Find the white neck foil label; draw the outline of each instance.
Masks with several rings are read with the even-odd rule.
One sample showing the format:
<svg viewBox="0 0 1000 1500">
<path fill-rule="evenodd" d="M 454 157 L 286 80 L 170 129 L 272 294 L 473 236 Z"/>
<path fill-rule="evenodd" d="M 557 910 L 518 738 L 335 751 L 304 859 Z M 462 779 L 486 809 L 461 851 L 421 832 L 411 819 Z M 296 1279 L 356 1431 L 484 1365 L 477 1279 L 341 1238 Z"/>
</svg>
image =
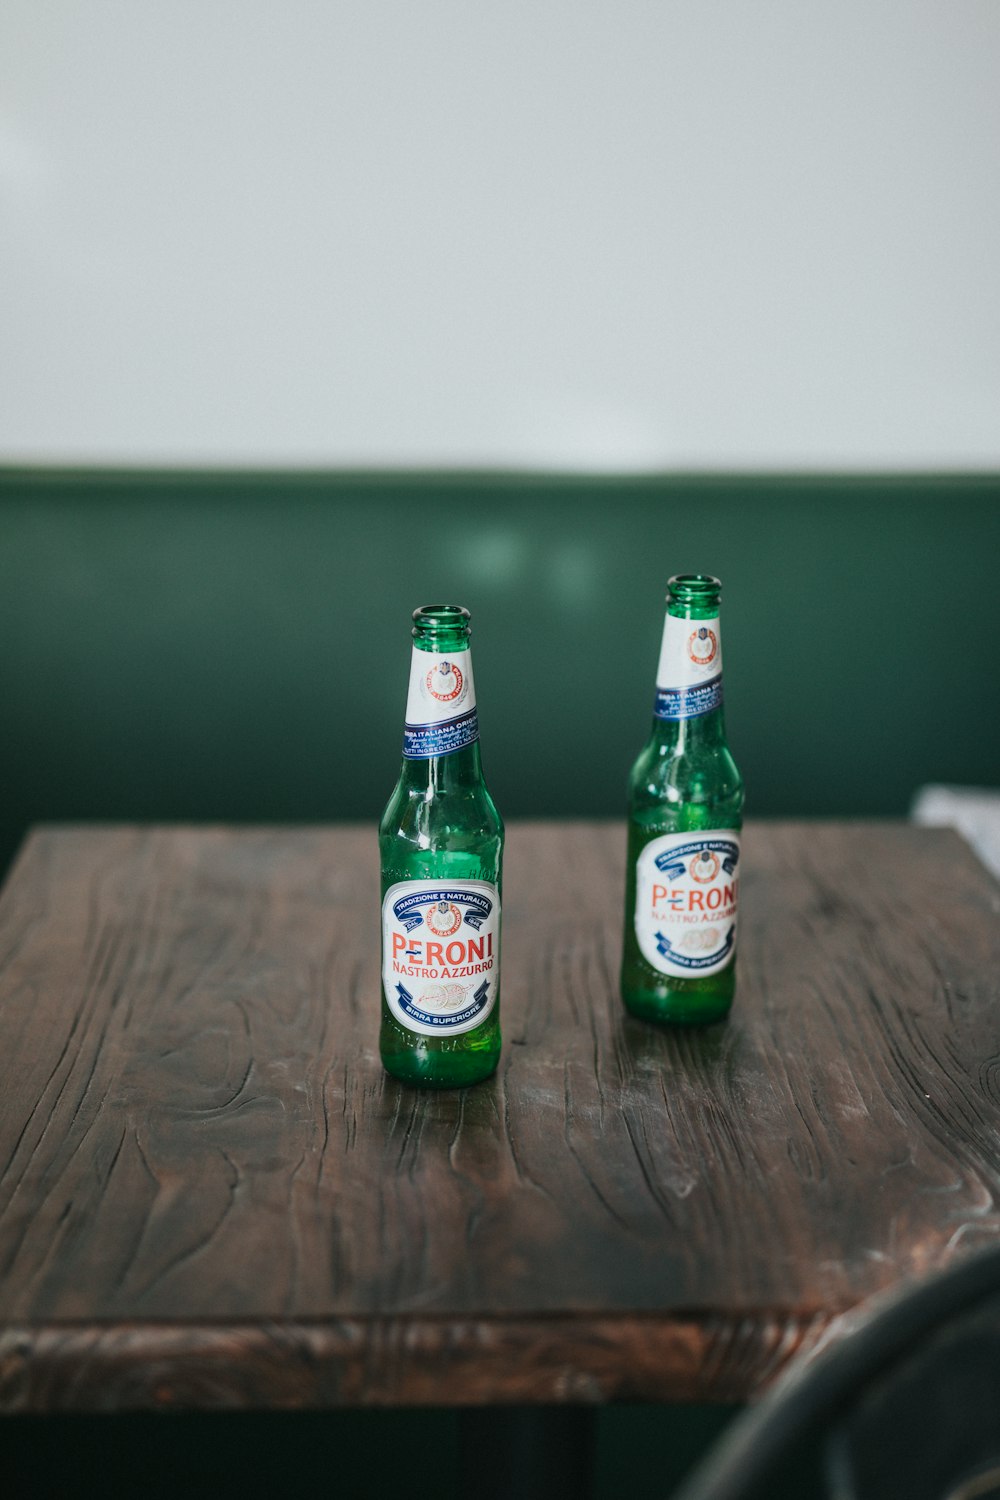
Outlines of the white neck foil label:
<svg viewBox="0 0 1000 1500">
<path fill-rule="evenodd" d="M 668 613 L 665 622 L 656 681 L 657 688 L 654 712 L 658 718 L 678 720 L 703 714 L 718 708 L 722 702 L 722 659 L 719 615 L 703 620 L 681 619 Z"/>
<path fill-rule="evenodd" d="M 448 754 L 463 748 L 480 738 L 470 649 L 441 654 L 424 651 L 413 646 L 404 730 L 403 755 L 409 759 L 421 759 Z"/>
</svg>

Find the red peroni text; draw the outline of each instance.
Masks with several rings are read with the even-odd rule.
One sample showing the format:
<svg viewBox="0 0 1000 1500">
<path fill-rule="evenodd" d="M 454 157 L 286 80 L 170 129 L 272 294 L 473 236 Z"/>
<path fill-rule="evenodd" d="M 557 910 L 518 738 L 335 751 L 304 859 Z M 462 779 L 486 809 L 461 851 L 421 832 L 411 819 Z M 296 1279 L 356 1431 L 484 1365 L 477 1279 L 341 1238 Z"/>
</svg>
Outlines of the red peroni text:
<svg viewBox="0 0 1000 1500">
<path fill-rule="evenodd" d="M 661 884 L 653 884 L 651 890 L 651 907 L 663 909 L 665 913 L 706 913 L 728 915 L 735 909 L 738 897 L 739 879 L 730 883 L 711 886 L 707 889 L 688 888 L 674 889 Z"/>
<path fill-rule="evenodd" d="M 474 938 L 446 941 L 414 939 L 395 932 L 392 937 L 392 971 L 406 976 L 427 978 L 464 977 L 491 970 L 493 965 L 493 933 L 489 932 Z"/>
</svg>

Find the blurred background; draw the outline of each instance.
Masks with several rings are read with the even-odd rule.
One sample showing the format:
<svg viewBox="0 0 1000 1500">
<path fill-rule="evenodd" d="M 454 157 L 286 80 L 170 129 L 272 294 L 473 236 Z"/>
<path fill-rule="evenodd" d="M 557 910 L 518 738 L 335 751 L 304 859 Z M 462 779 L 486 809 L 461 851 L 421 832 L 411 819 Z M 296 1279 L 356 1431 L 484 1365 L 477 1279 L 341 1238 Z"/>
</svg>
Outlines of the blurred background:
<svg viewBox="0 0 1000 1500">
<path fill-rule="evenodd" d="M 31 823 L 47 819 L 374 820 L 397 775 L 413 607 L 446 599 L 472 608 L 485 769 L 504 815 L 622 816 L 626 771 L 648 728 L 667 577 L 684 570 L 723 577 L 727 718 L 753 816 L 905 816 L 923 785 L 1000 786 L 997 564 L 1000 548 L 1000 9 L 990 0 L 760 0 L 570 0 L 407 4 L 402 0 L 4 0 L 0 24 L 0 870 Z M 599 1494 L 661 1495 L 729 1413 L 603 1413 Z M 163 1492 L 221 1493 L 205 1454 L 231 1451 L 193 1418 L 186 1429 L 118 1428 L 118 1453 L 157 1448 Z M 373 1493 L 404 1482 L 410 1494 L 450 1494 L 448 1474 L 403 1470 L 410 1438 L 357 1448 L 354 1413 L 319 1424 Z M 69 1425 L 48 1454 L 61 1495 L 66 1452 L 114 1489 L 103 1431 Z M 8 1469 L 42 1492 L 34 1427 L 6 1425 Z M 322 1473 L 324 1454 L 272 1423 L 266 1443 Z M 448 1441 L 450 1413 L 422 1414 L 413 1442 Z"/>
<path fill-rule="evenodd" d="M 6 0 L 0 11 L 0 189 L 2 193 L 0 457 L 14 463 L 351 467 L 486 466 L 624 471 L 678 469 L 996 469 L 1000 461 L 1000 89 L 1000 15 L 992 0 L 764 0 L 749 7 L 734 0 L 478 0 L 282 0 Z"/>
<path fill-rule="evenodd" d="M 32 821 L 74 818 L 374 819 L 396 775 L 413 607 L 450 599 L 472 608 L 486 771 L 506 815 L 620 815 L 627 768 L 648 728 L 666 579 L 681 570 L 723 577 L 729 731 L 755 815 L 904 815 L 925 782 L 990 786 L 1000 781 L 994 560 L 1000 553 L 1000 10 L 990 2 L 794 3 L 380 3 L 8 0 L 0 12 L 0 694 L 1 864 Z"/>
</svg>

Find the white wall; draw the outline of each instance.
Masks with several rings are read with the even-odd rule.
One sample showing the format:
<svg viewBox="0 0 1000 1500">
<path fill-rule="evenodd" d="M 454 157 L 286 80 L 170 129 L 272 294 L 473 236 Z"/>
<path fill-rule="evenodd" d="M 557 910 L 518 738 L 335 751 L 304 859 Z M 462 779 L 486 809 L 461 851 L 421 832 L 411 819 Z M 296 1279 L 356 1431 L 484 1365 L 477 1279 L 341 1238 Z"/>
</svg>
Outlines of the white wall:
<svg viewBox="0 0 1000 1500">
<path fill-rule="evenodd" d="M 1000 4 L 991 0 L 367 0 L 5 0 L 0 9 L 0 461 L 388 465 L 904 467 L 1000 466 Z"/>
</svg>

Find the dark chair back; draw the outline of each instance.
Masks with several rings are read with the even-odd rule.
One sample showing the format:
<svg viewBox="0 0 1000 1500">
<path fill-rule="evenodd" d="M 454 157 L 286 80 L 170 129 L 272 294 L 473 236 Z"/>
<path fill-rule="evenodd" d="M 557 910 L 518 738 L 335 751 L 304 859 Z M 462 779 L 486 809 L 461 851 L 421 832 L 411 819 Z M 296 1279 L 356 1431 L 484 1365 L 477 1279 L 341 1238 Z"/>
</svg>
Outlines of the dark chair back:
<svg viewBox="0 0 1000 1500">
<path fill-rule="evenodd" d="M 1000 1495 L 1000 1245 L 849 1318 L 829 1348 L 797 1365 L 756 1408 L 741 1418 L 683 1486 L 673 1500 L 772 1500 L 783 1493 L 790 1455 L 816 1445 L 828 1500 L 985 1500 Z"/>
</svg>

